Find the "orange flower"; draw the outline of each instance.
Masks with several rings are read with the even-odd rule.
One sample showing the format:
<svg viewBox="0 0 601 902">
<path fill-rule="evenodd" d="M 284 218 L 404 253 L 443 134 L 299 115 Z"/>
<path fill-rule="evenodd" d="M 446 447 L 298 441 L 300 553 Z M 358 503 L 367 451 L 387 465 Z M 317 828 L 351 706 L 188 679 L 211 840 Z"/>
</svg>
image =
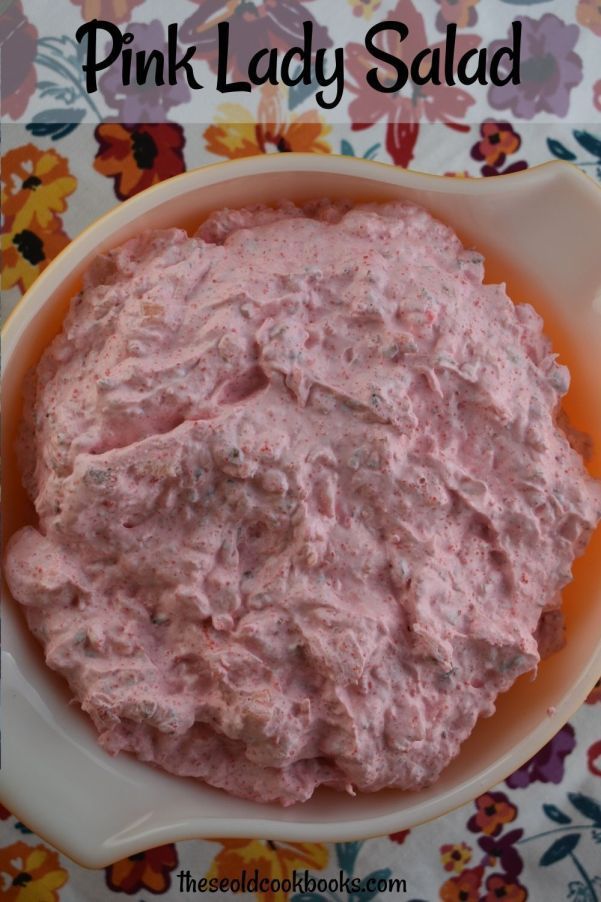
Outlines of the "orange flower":
<svg viewBox="0 0 601 902">
<path fill-rule="evenodd" d="M 283 111 L 281 101 L 283 93 L 277 86 L 267 85 L 262 89 L 256 121 L 248 110 L 237 104 L 223 104 L 218 109 L 215 123 L 207 128 L 204 133 L 207 151 L 230 158 L 244 157 L 272 151 L 285 152 L 289 151 L 324 153 L 331 152 L 330 145 L 321 139 L 331 130 L 314 109 L 299 115 L 288 115 Z"/>
<path fill-rule="evenodd" d="M 521 147 L 521 139 L 508 122 L 499 122 L 489 119 L 480 125 L 481 140 L 471 148 L 471 154 L 472 158 L 479 161 L 483 161 L 490 166 L 502 166 L 508 155 L 516 152 Z"/>
<path fill-rule="evenodd" d="M 141 4 L 144 0 L 70 0 L 75 5 L 81 7 L 82 18 L 87 21 L 94 19 L 102 19 L 117 23 L 128 21 L 133 8 Z"/>
<path fill-rule="evenodd" d="M 440 899 L 444 902 L 478 902 L 480 897 L 479 890 L 483 873 L 483 867 L 465 870 L 457 876 L 449 879 L 440 887 Z"/>
<path fill-rule="evenodd" d="M 27 144 L 9 151 L 3 157 L 1 171 L 3 190 L 2 212 L 5 218 L 5 227 L 17 233 L 23 229 L 43 230 L 56 227 L 55 219 L 57 214 L 64 212 L 67 206 L 66 199 L 77 188 L 77 180 L 70 174 L 67 160 L 52 149 L 42 150 L 31 144 Z"/>
<path fill-rule="evenodd" d="M 517 813 L 517 809 L 509 800 L 506 795 L 500 792 L 489 792 L 478 797 L 475 801 L 477 811 L 468 822 L 468 829 L 473 832 L 481 832 L 489 836 L 497 835 L 502 830 L 502 826 L 515 820 Z"/>
<path fill-rule="evenodd" d="M 314 843 L 284 843 L 269 841 L 238 839 L 219 839 L 222 849 L 215 858 L 207 875 L 207 879 L 220 878 L 239 879 L 242 869 L 252 874 L 257 870 L 259 882 L 263 879 L 279 880 L 292 879 L 293 871 L 303 869 L 322 870 L 328 863 L 328 850 L 325 845 Z M 257 892 L 258 902 L 286 902 L 289 895 L 285 890 Z"/>
<path fill-rule="evenodd" d="M 32 847 L 22 841 L 0 849 L 0 884 L 5 902 L 58 902 L 59 896 L 57 890 L 67 882 L 68 874 L 60 865 L 58 854 L 41 844 Z"/>
<path fill-rule="evenodd" d="M 171 872 L 178 866 L 178 858 L 176 849 L 174 844 L 168 844 L 130 856 L 106 868 L 105 875 L 107 885 L 113 892 L 121 892 L 131 895 L 145 889 L 152 893 L 159 894 L 166 892 L 171 883 Z"/>
<path fill-rule="evenodd" d="M 3 261 L 1 283 L 3 289 L 8 290 L 17 286 L 22 292 L 29 288 L 40 273 L 48 264 L 70 241 L 68 236 L 60 227 L 49 231 L 35 232 L 30 229 L 13 230 L 3 233 L 1 239 L 1 245 Z M 57 218 L 55 223 L 61 223 Z"/>
<path fill-rule="evenodd" d="M 583 26 L 590 29 L 595 35 L 601 36 L 601 6 L 598 0 L 579 0 L 576 13 L 577 21 Z"/>
<path fill-rule="evenodd" d="M 441 846 L 440 850 L 441 854 L 441 859 L 443 866 L 446 871 L 453 871 L 457 873 L 461 872 L 466 864 L 471 860 L 472 852 L 469 846 L 463 843 L 452 845 L 448 844 Z"/>
<path fill-rule="evenodd" d="M 100 145 L 94 161 L 94 168 L 100 173 L 114 179 L 115 193 L 120 200 L 125 199 L 160 181 L 184 171 L 185 167 L 182 150 L 185 143 L 185 139 L 182 127 L 171 123 L 129 125 L 117 123 L 108 123 L 97 126 L 95 136 Z"/>
</svg>

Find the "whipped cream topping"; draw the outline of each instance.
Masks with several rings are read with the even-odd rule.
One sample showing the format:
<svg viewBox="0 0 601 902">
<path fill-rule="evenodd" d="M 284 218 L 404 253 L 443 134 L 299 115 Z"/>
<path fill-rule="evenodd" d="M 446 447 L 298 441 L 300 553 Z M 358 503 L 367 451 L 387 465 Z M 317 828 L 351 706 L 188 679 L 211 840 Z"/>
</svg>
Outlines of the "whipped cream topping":
<svg viewBox="0 0 601 902">
<path fill-rule="evenodd" d="M 556 418 L 570 379 L 543 335 L 541 319 L 529 305 L 512 303 L 501 285 L 483 285 L 483 260 L 424 210 L 408 204 L 349 206 L 322 203 L 216 212 L 193 237 L 178 229 L 143 234 L 94 262 L 58 336 L 44 354 L 30 386 L 20 453 L 26 487 L 34 501 L 40 525 L 22 529 L 9 541 L 6 577 L 53 669 L 62 673 L 111 754 L 125 749 L 176 774 L 194 776 L 245 798 L 289 804 L 309 798 L 320 783 L 354 793 L 392 786 L 413 790 L 434 782 L 481 716 L 493 714 L 495 697 L 564 641 L 559 595 L 601 514 L 601 485 L 591 479 Z"/>
</svg>

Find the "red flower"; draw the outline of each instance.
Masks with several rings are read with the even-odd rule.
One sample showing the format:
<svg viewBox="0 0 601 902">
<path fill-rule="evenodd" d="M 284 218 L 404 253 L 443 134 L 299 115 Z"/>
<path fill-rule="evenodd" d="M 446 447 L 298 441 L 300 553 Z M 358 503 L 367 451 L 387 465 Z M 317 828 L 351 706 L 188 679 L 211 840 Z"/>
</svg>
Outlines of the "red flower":
<svg viewBox="0 0 601 902">
<path fill-rule="evenodd" d="M 516 880 L 512 880 L 508 875 L 495 873 L 487 877 L 486 884 L 487 894 L 483 896 L 481 902 L 496 902 L 500 899 L 508 900 L 508 902 L 524 902 L 528 897 L 528 890 Z"/>
<path fill-rule="evenodd" d="M 35 91 L 37 78 L 34 64 L 38 31 L 32 23 L 25 16 L 21 0 L 4 5 L 0 20 L 0 31 L 2 35 L 1 74 L 1 95 L 3 115 L 8 115 L 14 120 L 19 119 L 25 111 L 30 98 Z"/>
<path fill-rule="evenodd" d="M 589 771 L 596 776 L 601 777 L 601 740 L 592 744 L 587 751 L 587 758 Z"/>
<path fill-rule="evenodd" d="M 171 123 L 129 125 L 117 123 L 108 123 L 97 126 L 95 136 L 100 145 L 94 161 L 94 168 L 102 174 L 113 178 L 115 191 L 118 198 L 123 200 L 162 180 L 181 173 L 186 169 L 182 151 L 185 139 L 182 127 Z"/>
<path fill-rule="evenodd" d="M 517 813 L 517 808 L 512 804 L 504 793 L 498 792 L 489 792 L 482 795 L 475 800 L 476 812 L 468 822 L 468 829 L 473 833 L 482 832 L 489 836 L 494 836 L 501 832 L 502 826 L 515 820 Z"/>
<path fill-rule="evenodd" d="M 411 831 L 407 829 L 389 835 L 389 839 L 394 842 L 400 845 L 404 843 L 407 837 Z"/>
<path fill-rule="evenodd" d="M 461 872 L 458 876 L 448 879 L 440 888 L 440 899 L 444 902 L 478 902 L 479 898 L 479 891 L 483 874 L 483 868 L 480 866 L 473 869 L 467 869 Z"/>
<path fill-rule="evenodd" d="M 481 837 L 478 842 L 481 848 L 486 852 L 489 857 L 489 866 L 495 866 L 498 858 L 506 874 L 517 878 L 523 869 L 523 862 L 521 857 L 514 845 L 523 837 L 523 829 L 515 829 L 506 834 L 497 837 L 487 836 Z"/>
<path fill-rule="evenodd" d="M 596 703 L 601 702 L 601 679 L 599 679 L 589 694 L 586 699 L 586 703 L 591 705 Z"/>
<path fill-rule="evenodd" d="M 1 804 L 0 805 L 0 820 L 4 820 L 8 819 L 11 815 L 11 812 Z"/>
<path fill-rule="evenodd" d="M 525 160 L 517 161 L 503 169 L 498 169 L 492 166 L 484 165 L 481 170 L 481 174 L 486 177 L 508 174 L 526 169 L 529 166 Z"/>
<path fill-rule="evenodd" d="M 371 88 L 366 80 L 367 72 L 375 67 L 376 60 L 368 52 L 363 44 L 351 43 L 346 47 L 348 76 L 347 87 L 355 96 L 348 107 L 353 129 L 366 128 L 383 119 L 387 121 L 386 147 L 397 165 L 407 166 L 411 160 L 419 129 L 419 120 L 424 118 L 431 122 L 442 122 L 449 125 L 465 117 L 468 109 L 474 102 L 473 97 L 463 89 L 444 84 L 416 86 L 409 82 L 398 93 L 382 93 Z M 428 44 L 423 18 L 410 0 L 398 0 L 397 7 L 389 14 L 388 19 L 404 22 L 409 30 L 408 36 L 400 45 L 398 33 L 388 30 L 378 38 L 378 46 L 408 63 Z M 459 34 L 456 43 L 456 52 L 458 56 L 479 45 L 481 40 L 477 35 Z M 378 77 L 381 84 L 393 84 L 397 74 L 392 66 L 378 61 Z M 431 50 L 438 49 L 442 58 L 445 47 L 445 41 L 431 46 Z"/>
<path fill-rule="evenodd" d="M 130 856 L 106 868 L 106 883 L 111 890 L 132 895 L 145 889 L 156 894 L 165 893 L 171 885 L 170 873 L 178 866 L 178 858 L 176 849 L 174 844 L 169 844 Z"/>
</svg>

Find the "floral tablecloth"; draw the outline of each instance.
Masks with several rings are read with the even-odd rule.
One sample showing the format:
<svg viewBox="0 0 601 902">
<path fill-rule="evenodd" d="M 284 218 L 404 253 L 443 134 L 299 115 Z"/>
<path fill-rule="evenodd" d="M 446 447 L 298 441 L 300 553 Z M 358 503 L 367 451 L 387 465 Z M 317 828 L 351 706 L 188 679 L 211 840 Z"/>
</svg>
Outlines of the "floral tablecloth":
<svg viewBox="0 0 601 902">
<path fill-rule="evenodd" d="M 512 18 L 521 17 L 530 76 L 522 86 L 490 90 L 486 113 L 475 117 L 469 90 L 442 86 L 416 96 L 366 94 L 361 87 L 365 58 L 348 40 L 346 111 L 331 116 L 316 107 L 306 90 L 267 86 L 235 104 L 217 102 L 203 125 L 185 116 L 186 88 L 128 94 L 110 72 L 103 77 L 98 101 L 84 97 L 73 30 L 61 34 L 61 17 L 48 12 L 60 6 L 88 20 L 96 15 L 129 24 L 144 46 L 155 47 L 165 40 L 165 27 L 154 0 L 63 0 L 57 3 L 17 0 L 1 4 L 3 133 L 2 188 L 3 318 L 49 262 L 84 226 L 107 209 L 157 181 L 208 162 L 257 153 L 295 151 L 357 155 L 430 172 L 476 177 L 500 176 L 552 158 L 571 160 L 601 182 L 601 10 L 598 0 L 434 0 L 422 4 L 408 0 L 307 0 L 302 14 L 314 20 L 324 40 L 335 26 L 337 43 L 347 22 L 397 18 L 411 22 L 417 46 L 435 45 L 448 22 L 456 22 L 469 47 L 482 32 L 502 39 Z M 188 841 L 151 850 L 99 871 L 86 871 L 56 852 L 0 806 L 0 897 L 15 902 L 95 902 L 122 894 L 146 902 L 156 894 L 168 899 L 198 898 L 180 891 L 179 871 L 199 875 L 239 877 L 242 868 L 281 878 L 306 868 L 315 876 L 404 877 L 407 892 L 314 892 L 301 902 L 366 902 L 373 898 L 405 898 L 415 900 L 568 900 L 595 902 L 601 898 L 601 686 L 597 687 L 579 712 L 535 758 L 493 790 L 436 822 L 387 837 L 346 844 L 277 843 L 266 840 Z M 277 43 L 299 25 L 295 0 L 267 0 L 253 4 L 215 0 L 172 0 L 168 20 L 182 22 L 181 37 L 192 41 L 209 17 L 246 15 L 258 46 Z M 578 88 L 589 114 L 574 121 L 571 98 Z M 265 902 L 302 898 L 285 892 L 257 895 Z M 242 65 L 248 47 L 235 47 L 234 66 Z M 211 49 L 205 40 L 202 47 L 209 65 Z M 231 893 L 217 893 L 212 898 L 232 898 Z"/>
</svg>

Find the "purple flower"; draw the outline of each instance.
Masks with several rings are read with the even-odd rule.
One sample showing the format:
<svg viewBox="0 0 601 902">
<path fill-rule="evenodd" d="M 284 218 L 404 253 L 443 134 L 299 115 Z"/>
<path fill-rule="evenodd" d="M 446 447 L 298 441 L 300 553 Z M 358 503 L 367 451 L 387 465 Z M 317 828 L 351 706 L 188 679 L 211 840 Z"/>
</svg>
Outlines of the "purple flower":
<svg viewBox="0 0 601 902">
<path fill-rule="evenodd" d="M 517 877 L 523 869 L 523 862 L 519 853 L 513 845 L 523 836 L 523 829 L 515 829 L 504 835 L 496 837 L 490 836 L 481 837 L 478 842 L 480 846 L 488 855 L 491 859 L 500 859 L 500 863 L 507 875 L 513 878 Z"/>
<path fill-rule="evenodd" d="M 190 90 L 184 75 L 181 71 L 177 82 L 173 87 L 167 83 L 167 72 L 162 73 L 166 84 L 157 87 L 155 80 L 155 63 L 154 59 L 149 62 L 146 84 L 140 86 L 136 82 L 136 51 L 146 51 L 146 63 L 151 50 L 159 50 L 165 54 L 165 71 L 167 56 L 167 43 L 163 24 L 158 20 L 153 20 L 149 24 L 131 23 L 125 29 L 134 34 L 134 41 L 128 46 L 132 50 L 131 85 L 123 86 L 121 67 L 117 66 L 111 67 L 99 80 L 99 87 L 109 107 L 117 110 L 117 121 L 138 123 L 147 122 L 156 123 L 165 121 L 170 107 L 187 102 L 190 98 Z M 176 54 L 180 59 L 180 47 Z"/>
<path fill-rule="evenodd" d="M 559 784 L 563 778 L 564 772 L 564 760 L 573 750 L 576 744 L 574 728 L 568 723 L 535 755 L 525 764 L 517 770 L 505 781 L 511 789 L 524 788 L 534 782 L 552 783 Z"/>
<path fill-rule="evenodd" d="M 573 50 L 579 36 L 578 25 L 568 25 L 555 15 L 548 13 L 537 20 L 526 17 L 517 18 L 522 24 L 521 83 L 491 86 L 488 95 L 489 104 L 496 109 L 510 109 L 514 116 L 524 119 L 531 119 L 540 111 L 563 117 L 567 114 L 570 101 L 570 91 L 583 80 L 582 59 Z M 499 72 L 502 76 L 508 74 L 510 62 L 503 57 Z M 503 39 L 492 43 L 489 50 L 491 54 L 508 43 Z"/>
</svg>

